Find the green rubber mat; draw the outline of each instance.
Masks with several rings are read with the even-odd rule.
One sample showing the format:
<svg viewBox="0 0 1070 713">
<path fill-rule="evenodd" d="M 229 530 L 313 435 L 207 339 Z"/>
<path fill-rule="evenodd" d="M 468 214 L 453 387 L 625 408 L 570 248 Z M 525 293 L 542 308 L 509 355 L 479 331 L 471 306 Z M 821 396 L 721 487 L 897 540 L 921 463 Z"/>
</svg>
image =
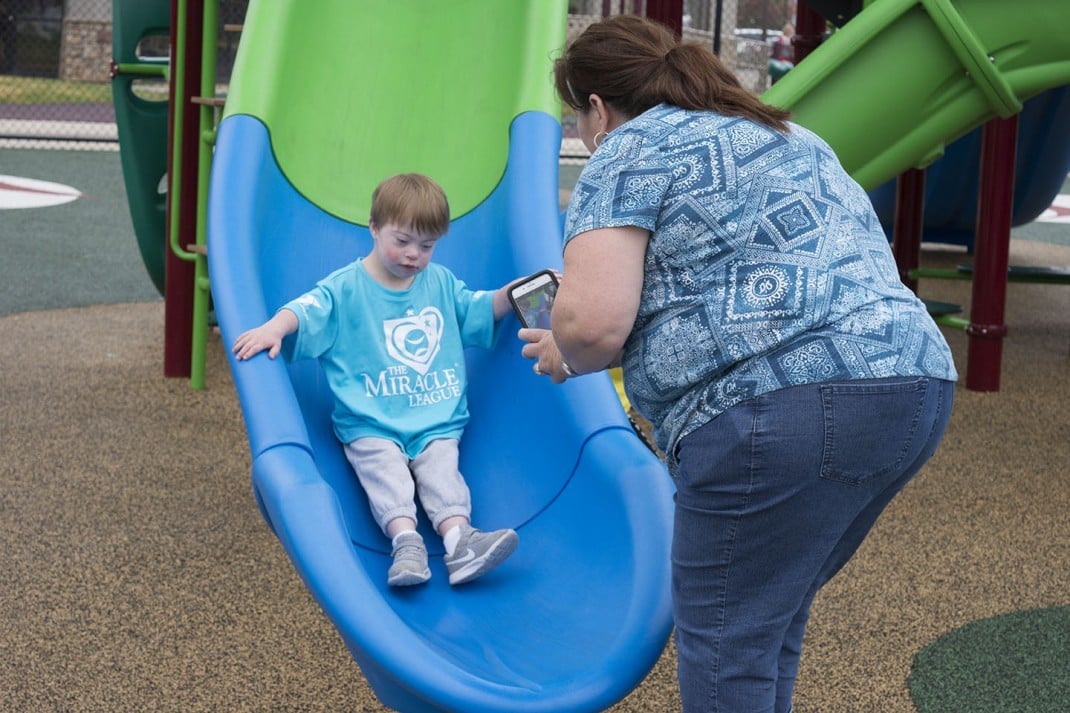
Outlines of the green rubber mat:
<svg viewBox="0 0 1070 713">
<path fill-rule="evenodd" d="M 1070 710 L 1070 605 L 1015 613 L 970 623 L 945 635 L 917 654 L 909 680 L 910 693 L 920 713 L 1054 713 Z"/>
</svg>

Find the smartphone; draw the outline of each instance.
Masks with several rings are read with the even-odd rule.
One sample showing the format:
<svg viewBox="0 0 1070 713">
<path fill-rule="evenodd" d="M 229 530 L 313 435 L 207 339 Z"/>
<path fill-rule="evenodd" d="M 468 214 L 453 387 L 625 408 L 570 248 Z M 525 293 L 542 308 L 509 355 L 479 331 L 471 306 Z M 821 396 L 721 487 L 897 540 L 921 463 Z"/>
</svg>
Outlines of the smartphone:
<svg viewBox="0 0 1070 713">
<path fill-rule="evenodd" d="M 558 287 L 558 281 L 552 270 L 542 270 L 532 275 L 510 288 L 508 295 L 510 301 L 522 325 L 527 328 L 550 329 L 550 317 L 552 306 Z"/>
</svg>

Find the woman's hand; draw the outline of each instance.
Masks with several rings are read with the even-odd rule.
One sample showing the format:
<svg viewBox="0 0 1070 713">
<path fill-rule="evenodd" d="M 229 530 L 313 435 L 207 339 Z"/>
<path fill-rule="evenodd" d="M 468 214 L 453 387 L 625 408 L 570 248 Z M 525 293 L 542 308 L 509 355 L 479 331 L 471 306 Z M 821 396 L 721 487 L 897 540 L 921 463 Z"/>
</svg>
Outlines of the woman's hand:
<svg viewBox="0 0 1070 713">
<path fill-rule="evenodd" d="M 564 253 L 565 272 L 569 279 L 561 284 L 554 302 L 552 325 L 555 344 L 563 353 L 568 364 L 578 373 L 589 373 L 603 369 L 618 358 L 635 324 L 643 287 L 646 248 L 649 241 L 649 232 L 635 227 L 599 228 L 576 235 L 566 246 Z"/>
<path fill-rule="evenodd" d="M 550 330 L 531 328 L 521 328 L 518 333 L 518 337 L 523 341 L 527 342 L 522 348 L 522 355 L 526 358 L 535 360 L 533 367 L 534 373 L 540 376 L 544 375 L 549 376 L 552 382 L 556 384 L 564 383 L 570 376 L 565 367 L 563 359 Z"/>
</svg>

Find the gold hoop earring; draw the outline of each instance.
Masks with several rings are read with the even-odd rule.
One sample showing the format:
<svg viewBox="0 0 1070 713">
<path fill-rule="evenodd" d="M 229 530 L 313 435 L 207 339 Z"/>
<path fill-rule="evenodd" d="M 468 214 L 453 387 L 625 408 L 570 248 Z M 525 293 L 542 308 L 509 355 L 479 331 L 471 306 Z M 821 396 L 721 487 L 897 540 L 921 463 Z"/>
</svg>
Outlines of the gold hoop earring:
<svg viewBox="0 0 1070 713">
<path fill-rule="evenodd" d="M 600 143 L 599 136 L 601 136 L 603 142 L 608 133 L 604 131 L 599 131 L 593 138 L 593 142 L 596 148 L 596 149 L 600 147 Z"/>
</svg>

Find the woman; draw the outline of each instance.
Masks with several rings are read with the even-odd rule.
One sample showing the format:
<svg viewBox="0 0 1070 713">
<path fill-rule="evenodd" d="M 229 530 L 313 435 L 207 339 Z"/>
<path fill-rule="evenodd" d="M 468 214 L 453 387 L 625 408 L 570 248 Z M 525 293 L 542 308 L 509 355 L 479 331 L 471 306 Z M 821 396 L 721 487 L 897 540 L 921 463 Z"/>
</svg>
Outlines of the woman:
<svg viewBox="0 0 1070 713">
<path fill-rule="evenodd" d="M 552 330 L 522 330 L 523 354 L 556 383 L 620 362 L 630 403 L 650 421 L 677 488 L 672 558 L 679 682 L 685 711 L 789 711 L 808 611 L 815 592 L 849 560 L 885 506 L 934 452 L 948 422 L 956 373 L 948 346 L 922 304 L 901 282 L 884 234 L 864 190 L 846 174 L 827 144 L 745 90 L 712 53 L 697 45 L 679 44 L 667 29 L 637 16 L 616 16 L 590 26 L 555 63 L 556 91 L 577 112 L 579 132 L 592 155 L 574 188 L 565 229 L 564 276 L 552 311 Z"/>
</svg>

